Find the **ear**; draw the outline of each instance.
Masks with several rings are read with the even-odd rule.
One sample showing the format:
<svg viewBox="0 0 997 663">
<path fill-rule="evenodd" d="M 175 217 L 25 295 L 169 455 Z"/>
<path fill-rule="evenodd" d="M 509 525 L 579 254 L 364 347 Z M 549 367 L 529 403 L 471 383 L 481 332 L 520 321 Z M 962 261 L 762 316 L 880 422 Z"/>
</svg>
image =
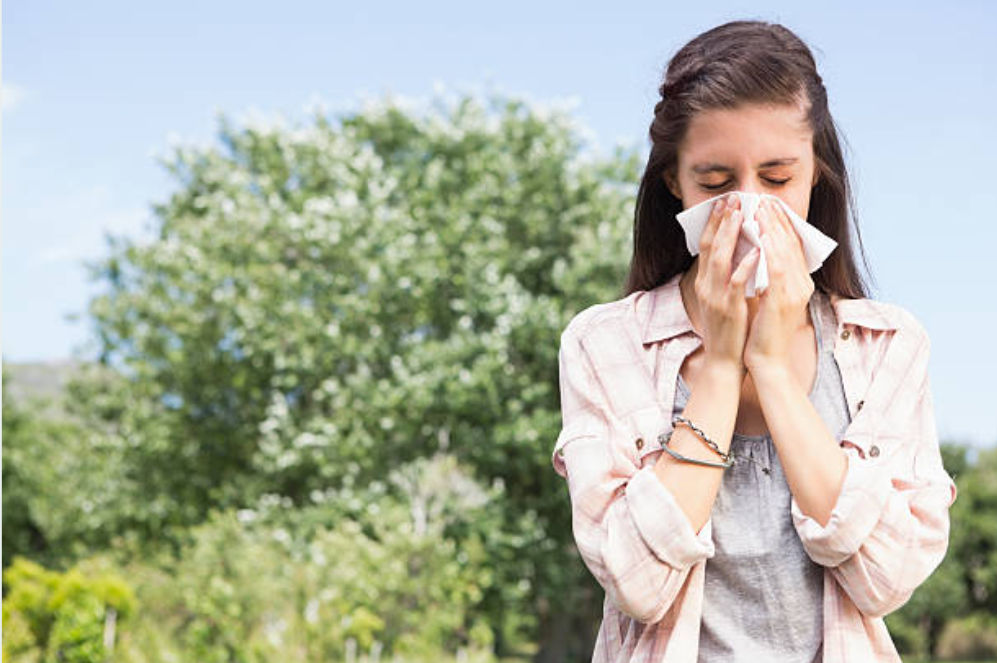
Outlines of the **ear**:
<svg viewBox="0 0 997 663">
<path fill-rule="evenodd" d="M 673 196 L 680 200 L 682 200 L 681 190 L 674 176 L 674 172 L 670 170 L 663 172 L 663 179 L 667 187 Z"/>
<path fill-rule="evenodd" d="M 814 188 L 820 180 L 820 174 L 819 170 L 815 165 L 812 179 L 812 183 L 811 188 Z"/>
</svg>

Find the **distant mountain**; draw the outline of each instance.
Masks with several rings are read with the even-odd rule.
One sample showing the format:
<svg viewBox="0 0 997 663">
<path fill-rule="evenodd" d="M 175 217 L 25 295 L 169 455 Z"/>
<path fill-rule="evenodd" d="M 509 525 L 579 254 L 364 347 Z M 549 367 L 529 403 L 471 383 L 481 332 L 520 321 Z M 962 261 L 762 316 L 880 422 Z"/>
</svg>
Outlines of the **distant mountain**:
<svg viewBox="0 0 997 663">
<path fill-rule="evenodd" d="M 10 396 L 14 400 L 20 402 L 36 397 L 44 397 L 57 399 L 61 396 L 65 384 L 69 377 L 78 369 L 80 362 L 74 359 L 64 359 L 45 362 L 29 362 L 21 363 L 4 361 L 3 366 L 8 378 L 5 388 L 4 397 Z"/>
</svg>

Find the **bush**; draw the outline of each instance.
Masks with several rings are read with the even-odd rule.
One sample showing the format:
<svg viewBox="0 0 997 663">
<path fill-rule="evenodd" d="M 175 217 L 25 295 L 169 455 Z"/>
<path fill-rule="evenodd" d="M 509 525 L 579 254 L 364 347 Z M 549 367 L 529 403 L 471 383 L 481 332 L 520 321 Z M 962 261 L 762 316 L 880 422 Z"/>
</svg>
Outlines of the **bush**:
<svg viewBox="0 0 997 663">
<path fill-rule="evenodd" d="M 904 619 L 903 613 L 896 612 L 886 617 L 886 622 L 892 639 L 899 653 L 917 660 L 925 660 L 929 658 L 930 648 L 928 634 L 913 621 L 908 619 Z"/>
<path fill-rule="evenodd" d="M 997 618 L 980 613 L 976 613 L 965 618 L 954 619 L 945 625 L 936 650 L 936 658 L 947 660 L 959 659 L 964 660 L 989 661 L 997 659 Z"/>
<path fill-rule="evenodd" d="M 486 593 L 495 581 L 493 543 L 472 533 L 455 540 L 444 532 L 458 517 L 488 523 L 487 511 L 495 495 L 480 488 L 450 456 L 415 461 L 392 475 L 377 489 L 328 494 L 328 502 L 299 507 L 273 496 L 255 509 L 214 511 L 203 524 L 190 529 L 176 559 L 167 554 L 132 565 L 128 570 L 144 609 L 129 631 L 121 659 L 130 663 L 191 659 L 203 663 L 274 661 L 293 663 L 349 659 L 349 653 L 386 657 L 397 655 L 408 661 L 437 661 L 459 652 L 477 661 L 490 661 L 498 624 L 480 609 Z M 507 595 L 525 594 L 526 588 L 512 588 Z"/>
<path fill-rule="evenodd" d="M 108 619 L 126 618 L 134 611 L 136 602 L 131 588 L 114 573 L 89 572 L 84 563 L 65 572 L 52 571 L 22 557 L 16 557 L 11 565 L 2 575 L 8 592 L 2 606 L 4 627 L 3 652 L 4 661 L 19 662 L 23 661 L 54 660 L 75 663 L 104 662 L 105 658 L 104 633 Z"/>
</svg>

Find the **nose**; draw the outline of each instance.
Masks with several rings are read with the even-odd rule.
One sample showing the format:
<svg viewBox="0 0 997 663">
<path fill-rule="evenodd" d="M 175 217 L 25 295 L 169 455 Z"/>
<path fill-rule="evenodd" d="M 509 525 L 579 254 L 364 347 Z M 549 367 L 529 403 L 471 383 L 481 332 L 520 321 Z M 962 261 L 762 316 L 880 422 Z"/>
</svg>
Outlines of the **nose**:
<svg viewBox="0 0 997 663">
<path fill-rule="evenodd" d="M 763 193 L 762 189 L 757 183 L 752 181 L 753 182 L 746 182 L 742 185 L 740 190 L 746 192 L 755 194 L 759 194 L 759 195 Z"/>
</svg>

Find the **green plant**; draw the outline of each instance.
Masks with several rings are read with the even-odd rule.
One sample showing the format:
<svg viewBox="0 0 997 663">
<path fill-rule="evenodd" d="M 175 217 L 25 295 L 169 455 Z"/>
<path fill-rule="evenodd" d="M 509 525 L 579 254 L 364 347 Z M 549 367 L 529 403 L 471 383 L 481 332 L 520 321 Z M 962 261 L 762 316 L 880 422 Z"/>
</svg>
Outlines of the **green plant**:
<svg viewBox="0 0 997 663">
<path fill-rule="evenodd" d="M 3 617 L 5 629 L 11 625 L 3 640 L 4 661 L 69 661 L 74 663 L 103 662 L 105 654 L 105 629 L 110 618 L 116 624 L 130 617 L 137 607 L 132 588 L 114 573 L 88 573 L 82 565 L 63 572 L 49 570 L 25 558 L 15 557 L 10 567 L 3 572 L 3 581 L 8 590 L 3 602 Z"/>
<path fill-rule="evenodd" d="M 935 654 L 938 659 L 944 660 L 991 661 L 997 659 L 997 617 L 978 613 L 964 618 L 957 618 L 946 623 L 938 643 Z"/>
</svg>

